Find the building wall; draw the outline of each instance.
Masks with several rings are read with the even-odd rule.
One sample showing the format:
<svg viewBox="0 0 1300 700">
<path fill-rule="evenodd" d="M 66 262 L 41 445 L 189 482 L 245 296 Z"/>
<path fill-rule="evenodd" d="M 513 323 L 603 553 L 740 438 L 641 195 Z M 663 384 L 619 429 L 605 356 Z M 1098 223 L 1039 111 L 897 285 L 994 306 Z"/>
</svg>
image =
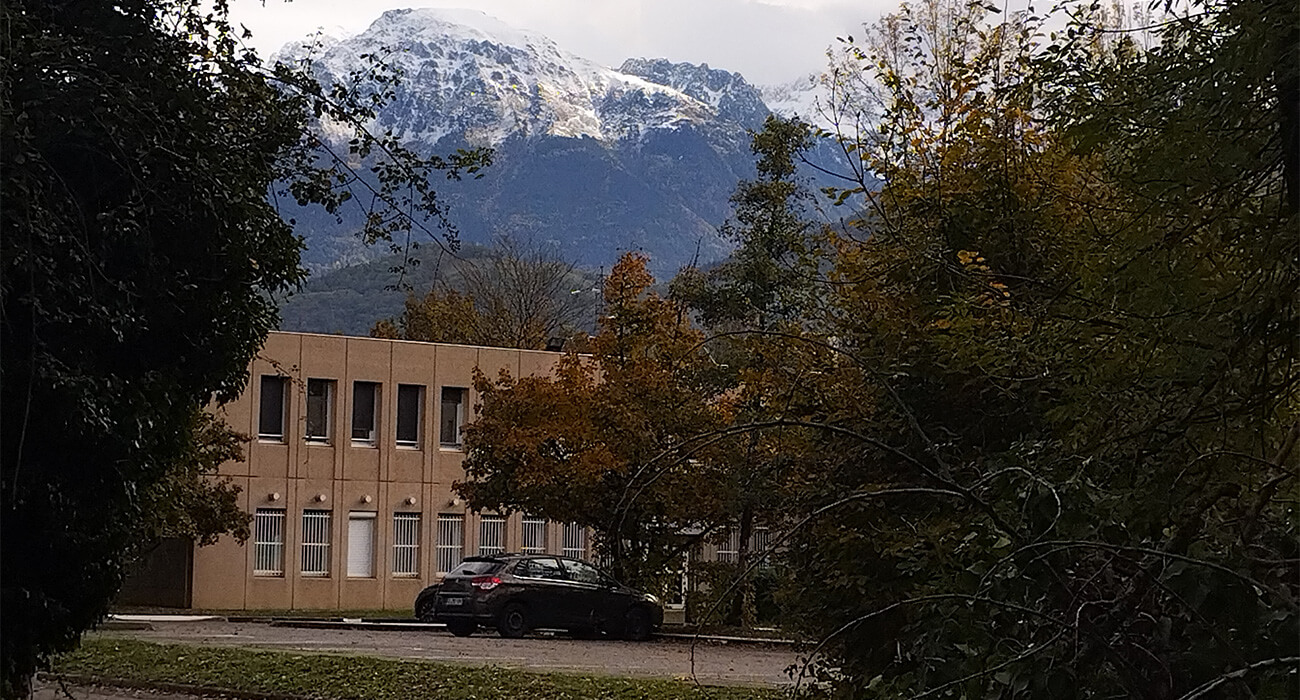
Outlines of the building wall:
<svg viewBox="0 0 1300 700">
<path fill-rule="evenodd" d="M 255 521 L 254 538 L 242 546 L 229 537 L 194 551 L 192 606 L 209 609 L 410 609 L 418 590 L 438 577 L 435 565 L 438 514 L 464 516 L 464 556 L 478 552 L 480 516 L 469 512 L 450 488 L 462 475 L 463 452 L 457 447 L 439 445 L 442 387 L 466 388 L 465 417 L 468 421 L 477 398 L 471 384 L 475 367 L 493 377 L 503 367 L 516 377 L 549 373 L 560 354 L 554 353 L 309 334 L 275 332 L 250 367 L 250 383 L 241 398 L 217 410 L 236 431 L 255 437 L 246 447 L 246 461 L 223 464 L 220 472 L 242 487 L 241 506 L 250 513 L 282 511 L 282 571 L 278 574 L 254 573 L 259 530 Z M 327 575 L 303 575 L 305 510 L 330 511 Z M 395 513 L 419 514 L 418 568 L 414 577 L 393 574 Z M 373 515 L 372 576 L 348 576 L 349 537 L 349 515 Z M 263 376 L 285 378 L 283 438 L 259 437 Z M 309 379 L 333 381 L 328 441 L 307 441 Z M 397 446 L 398 384 L 423 386 L 417 446 Z M 354 381 L 378 384 L 374 443 L 352 440 Z M 522 547 L 520 514 L 507 519 L 504 545 L 508 552 Z M 562 527 L 549 525 L 547 551 L 560 553 Z M 275 551 L 264 542 L 261 552 Z"/>
</svg>

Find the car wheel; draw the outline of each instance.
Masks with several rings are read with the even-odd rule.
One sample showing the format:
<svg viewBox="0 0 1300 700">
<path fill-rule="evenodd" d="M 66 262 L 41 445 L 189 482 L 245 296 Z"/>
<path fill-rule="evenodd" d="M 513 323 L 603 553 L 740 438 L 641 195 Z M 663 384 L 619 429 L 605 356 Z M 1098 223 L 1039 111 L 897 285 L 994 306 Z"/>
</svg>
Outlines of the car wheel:
<svg viewBox="0 0 1300 700">
<path fill-rule="evenodd" d="M 635 641 L 644 641 L 651 638 L 653 631 L 649 614 L 644 609 L 633 608 L 626 614 L 623 633 L 624 639 Z"/>
<path fill-rule="evenodd" d="M 529 630 L 528 615 L 524 606 L 518 603 L 511 603 L 504 608 L 499 618 L 497 628 L 500 635 L 506 638 L 522 638 Z"/>
<path fill-rule="evenodd" d="M 430 623 L 434 622 L 434 600 L 430 599 L 429 600 L 418 603 L 415 612 L 415 616 L 420 622 Z"/>
<path fill-rule="evenodd" d="M 477 630 L 478 624 L 471 620 L 455 620 L 446 623 L 446 627 L 449 632 L 455 636 L 460 637 L 469 637 Z"/>
</svg>

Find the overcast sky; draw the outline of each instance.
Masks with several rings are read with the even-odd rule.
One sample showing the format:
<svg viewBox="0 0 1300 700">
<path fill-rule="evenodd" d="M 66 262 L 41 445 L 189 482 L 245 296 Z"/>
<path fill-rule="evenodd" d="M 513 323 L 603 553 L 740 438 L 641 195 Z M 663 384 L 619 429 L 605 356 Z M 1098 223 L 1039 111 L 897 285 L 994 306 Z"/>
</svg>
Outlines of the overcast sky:
<svg viewBox="0 0 1300 700">
<path fill-rule="evenodd" d="M 319 29 L 336 36 L 361 32 L 386 9 L 406 7 L 464 7 L 480 10 L 516 27 L 544 33 L 566 50 L 616 68 L 628 57 L 664 58 L 699 63 L 742 73 L 750 82 L 761 84 L 788 82 L 825 68 L 825 50 L 837 37 L 860 32 L 862 23 L 873 20 L 896 5 L 895 0 L 630 0 L 295 0 L 237 0 L 232 3 L 232 18 L 254 32 L 253 43 L 264 56 Z"/>
</svg>

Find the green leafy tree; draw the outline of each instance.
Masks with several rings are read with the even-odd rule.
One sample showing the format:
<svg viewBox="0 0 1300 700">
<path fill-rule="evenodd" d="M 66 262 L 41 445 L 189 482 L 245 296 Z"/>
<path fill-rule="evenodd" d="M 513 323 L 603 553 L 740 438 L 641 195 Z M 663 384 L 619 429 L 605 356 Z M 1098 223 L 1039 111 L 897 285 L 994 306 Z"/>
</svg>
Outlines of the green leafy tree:
<svg viewBox="0 0 1300 700">
<path fill-rule="evenodd" d="M 320 119 L 363 126 L 384 94 L 316 84 L 299 66 L 265 67 L 226 22 L 226 4 L 159 0 L 15 2 L 0 7 L 5 64 L 0 79 L 0 215 L 2 363 L 0 367 L 3 559 L 0 696 L 21 697 L 33 673 L 100 619 L 119 588 L 127 562 L 161 535 L 186 535 L 202 543 L 225 531 L 246 537 L 247 522 L 228 483 L 207 481 L 217 463 L 237 454 L 237 439 L 202 410 L 243 390 L 248 363 L 278 320 L 271 297 L 300 283 L 299 242 L 267 196 L 287 195 L 337 211 L 362 187 L 378 207 L 366 235 L 378 239 L 433 225 L 444 213 L 429 176 L 478 168 L 484 155 L 464 152 L 448 159 L 419 159 L 389 136 L 360 132 L 345 153 L 314 137 L 309 127 Z M 372 59 L 363 67 L 382 82 L 393 77 Z M 348 163 L 364 162 L 374 177 L 358 178 Z"/>
<path fill-rule="evenodd" d="M 721 232 L 737 245 L 729 259 L 707 271 L 686 267 L 672 282 L 672 294 L 695 310 L 710 335 L 709 350 L 725 370 L 733 392 L 736 423 L 757 424 L 782 418 L 790 398 L 782 393 L 797 379 L 771 377 L 789 372 L 791 363 L 781 355 L 786 348 L 766 334 L 798 333 L 816 315 L 810 313 L 821 292 L 816 244 L 823 231 L 809 217 L 813 196 L 798 178 L 798 167 L 816 140 L 812 128 L 804 122 L 769 116 L 762 131 L 753 134 L 751 148 L 757 158 L 757 179 L 741 182 L 731 200 L 736 212 Z M 786 437 L 754 430 L 743 437 L 743 446 L 728 455 L 726 483 L 713 486 L 726 496 L 737 520 L 734 525 L 739 542 L 735 571 L 749 571 L 755 527 L 775 525 L 787 465 L 786 451 L 771 444 Z M 752 626 L 756 620 L 756 590 L 751 576 L 740 576 L 724 619 L 731 625 Z M 731 532 L 723 529 L 719 535 L 729 537 Z"/>
<path fill-rule="evenodd" d="M 737 245 L 727 260 L 708 271 L 687 267 L 673 281 L 673 294 L 698 311 L 705 326 L 717 330 L 736 328 L 775 328 L 784 321 L 797 321 L 805 316 L 805 308 L 814 301 L 812 290 L 818 277 L 814 259 L 815 235 L 821 233 L 811 221 L 808 210 L 813 196 L 798 179 L 797 169 L 805 153 L 816 143 L 812 128 L 804 122 L 769 116 L 762 130 L 752 135 L 751 149 L 758 158 L 756 165 L 758 179 L 741 182 L 731 199 L 736 213 L 722 228 L 722 234 Z"/>
</svg>

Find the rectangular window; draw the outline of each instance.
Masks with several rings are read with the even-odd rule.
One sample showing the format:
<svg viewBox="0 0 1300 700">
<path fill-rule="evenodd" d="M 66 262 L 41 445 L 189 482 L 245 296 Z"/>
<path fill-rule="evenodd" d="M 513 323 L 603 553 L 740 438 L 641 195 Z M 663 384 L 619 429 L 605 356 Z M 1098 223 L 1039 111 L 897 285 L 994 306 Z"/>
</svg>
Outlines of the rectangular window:
<svg viewBox="0 0 1300 700">
<path fill-rule="evenodd" d="M 260 386 L 260 406 L 258 438 L 266 440 L 284 441 L 285 410 L 285 401 L 287 378 L 273 375 L 262 375 Z"/>
<path fill-rule="evenodd" d="M 260 508 L 255 511 L 254 526 L 254 563 L 253 572 L 255 576 L 269 576 L 282 577 L 284 573 L 284 532 L 285 510 Z"/>
<path fill-rule="evenodd" d="M 478 555 L 490 555 L 505 552 L 504 541 L 506 520 L 504 516 L 494 515 L 485 515 L 480 518 L 480 533 Z"/>
<path fill-rule="evenodd" d="M 441 393 L 440 430 L 440 444 L 447 446 L 459 446 L 461 442 L 461 429 L 464 423 L 464 405 L 466 401 L 467 388 L 443 387 Z"/>
<path fill-rule="evenodd" d="M 392 574 L 396 577 L 418 577 L 420 530 L 421 516 L 417 513 L 395 513 L 393 523 L 393 559 Z"/>
<path fill-rule="evenodd" d="M 751 557 L 762 557 L 761 567 L 766 568 L 771 565 L 771 553 L 768 551 L 771 546 L 772 539 L 770 528 L 762 526 L 757 526 L 753 530 L 750 547 Z"/>
<path fill-rule="evenodd" d="M 330 575 L 331 510 L 303 510 L 301 572 L 303 576 L 326 577 Z"/>
<path fill-rule="evenodd" d="M 525 515 L 522 519 L 522 544 L 520 551 L 527 554 L 545 554 L 546 548 L 547 523 L 544 519 Z"/>
<path fill-rule="evenodd" d="M 436 566 L 438 574 L 445 574 L 455 569 L 463 559 L 464 535 L 464 515 L 458 514 L 440 514 L 437 516 L 438 532 L 436 547 Z"/>
<path fill-rule="evenodd" d="M 334 381 L 326 379 L 313 379 L 309 378 L 307 382 L 307 407 L 305 439 L 310 442 L 328 443 L 330 439 L 330 428 L 332 417 L 333 392 Z"/>
<path fill-rule="evenodd" d="M 396 425 L 396 444 L 400 446 L 418 448 L 420 444 L 420 429 L 422 421 L 422 410 L 424 394 L 424 387 L 419 385 L 410 385 L 402 384 L 398 386 Z"/>
<path fill-rule="evenodd" d="M 586 530 L 583 526 L 573 523 L 569 523 L 564 526 L 562 552 L 563 556 L 575 559 L 585 560 L 587 556 L 587 535 Z"/>
<path fill-rule="evenodd" d="M 349 513 L 348 528 L 347 576 L 353 578 L 372 578 L 374 574 L 374 556 L 377 513 L 369 511 L 354 511 Z"/>
<path fill-rule="evenodd" d="M 738 562 L 740 543 L 740 534 L 738 528 L 729 528 L 725 534 L 725 539 L 717 545 L 716 554 L 716 560 L 720 562 L 733 563 Z"/>
<path fill-rule="evenodd" d="M 377 413 L 377 403 L 380 395 L 378 382 L 357 381 L 353 383 L 352 428 L 351 437 L 353 442 L 374 445 L 376 441 Z"/>
</svg>

